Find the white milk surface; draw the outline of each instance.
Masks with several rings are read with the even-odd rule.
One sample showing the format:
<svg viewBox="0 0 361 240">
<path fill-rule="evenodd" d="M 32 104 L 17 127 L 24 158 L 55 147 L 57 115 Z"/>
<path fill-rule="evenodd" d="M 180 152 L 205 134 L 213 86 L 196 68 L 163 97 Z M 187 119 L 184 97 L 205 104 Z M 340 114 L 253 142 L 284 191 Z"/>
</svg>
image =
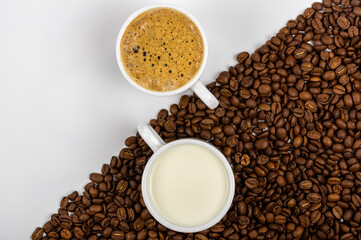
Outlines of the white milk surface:
<svg viewBox="0 0 361 240">
<path fill-rule="evenodd" d="M 159 155 L 154 164 L 150 170 L 149 179 L 149 188 L 151 201 L 155 204 L 159 213 L 170 222 L 179 226 L 189 227 L 192 226 L 198 226 L 208 222 L 217 216 L 224 206 L 227 197 L 229 184 L 226 170 L 220 159 L 210 150 L 202 146 L 190 144 L 184 144 L 169 148 Z"/>
</svg>

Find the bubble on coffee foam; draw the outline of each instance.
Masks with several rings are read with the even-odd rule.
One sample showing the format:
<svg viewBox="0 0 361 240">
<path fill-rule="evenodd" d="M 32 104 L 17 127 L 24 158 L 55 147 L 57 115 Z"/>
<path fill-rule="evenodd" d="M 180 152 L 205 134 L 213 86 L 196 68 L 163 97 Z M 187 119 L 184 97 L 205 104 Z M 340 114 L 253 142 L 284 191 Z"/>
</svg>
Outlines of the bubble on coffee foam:
<svg viewBox="0 0 361 240">
<path fill-rule="evenodd" d="M 199 30 L 193 26 L 189 27 L 176 17 L 172 17 L 173 20 L 166 19 L 166 21 L 161 20 L 160 14 L 156 15 L 162 11 L 158 11 L 151 13 L 154 24 L 150 24 L 146 20 L 141 18 L 136 21 L 138 34 L 130 39 L 132 43 L 142 46 L 140 54 L 136 54 L 132 61 L 138 61 L 139 65 L 133 72 L 137 72 L 139 77 L 138 85 L 142 81 L 146 81 L 146 77 L 153 78 L 162 79 L 164 82 L 168 80 L 166 76 L 171 77 L 173 81 L 172 85 L 167 87 L 167 89 L 173 85 L 173 90 L 182 86 L 192 79 L 198 70 L 200 64 L 194 64 L 194 62 L 201 62 L 203 59 L 203 41 L 193 41 L 201 38 Z M 158 91 L 168 91 L 160 85 L 165 84 L 161 82 L 157 89 L 150 89 Z M 140 29 L 139 24 L 142 26 Z M 146 22 L 149 24 L 144 24 Z"/>
</svg>

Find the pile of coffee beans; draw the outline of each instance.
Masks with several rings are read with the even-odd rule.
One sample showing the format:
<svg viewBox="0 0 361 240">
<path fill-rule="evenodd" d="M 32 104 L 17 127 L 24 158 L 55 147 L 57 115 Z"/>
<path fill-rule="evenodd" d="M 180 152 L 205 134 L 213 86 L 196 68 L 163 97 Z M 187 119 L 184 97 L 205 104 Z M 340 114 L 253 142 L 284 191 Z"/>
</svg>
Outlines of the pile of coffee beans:
<svg viewBox="0 0 361 240">
<path fill-rule="evenodd" d="M 129 137 L 125 142 L 127 147 L 121 150 L 120 154 L 102 167 L 101 173 L 92 173 L 83 193 L 75 192 L 63 198 L 58 212 L 41 228 L 37 228 L 31 238 L 35 240 L 72 239 L 106 240 L 179 239 L 228 239 L 232 240 L 251 239 L 331 239 L 342 240 L 361 239 L 361 73 L 359 67 L 361 60 L 361 0 L 324 0 L 323 3 L 315 3 L 296 19 L 291 21 L 253 54 L 241 53 L 237 56 L 238 64 L 221 73 L 215 82 L 207 86 L 220 101 L 220 106 L 211 111 L 197 96 L 182 96 L 178 104 L 172 104 L 169 111 L 162 109 L 150 123 L 167 143 L 179 138 L 192 137 L 208 140 L 222 151 L 234 169 L 236 188 L 234 202 L 226 216 L 216 226 L 202 232 L 186 234 L 172 231 L 157 223 L 145 207 L 140 186 L 143 169 L 152 152 L 139 135 Z"/>
</svg>

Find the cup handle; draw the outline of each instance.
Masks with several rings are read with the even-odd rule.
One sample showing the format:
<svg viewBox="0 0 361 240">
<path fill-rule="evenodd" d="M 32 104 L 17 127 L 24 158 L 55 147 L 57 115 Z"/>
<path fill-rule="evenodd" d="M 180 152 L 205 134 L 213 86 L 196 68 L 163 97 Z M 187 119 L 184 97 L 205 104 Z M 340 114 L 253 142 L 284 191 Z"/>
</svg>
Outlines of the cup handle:
<svg viewBox="0 0 361 240">
<path fill-rule="evenodd" d="M 148 123 L 144 122 L 138 125 L 137 129 L 139 133 L 142 138 L 153 151 L 154 152 L 156 151 L 166 143 L 162 140 L 162 139 L 156 132 Z"/>
<path fill-rule="evenodd" d="M 198 81 L 191 87 L 195 94 L 211 109 L 215 109 L 219 104 L 219 102 L 215 96 L 199 81 Z"/>
</svg>

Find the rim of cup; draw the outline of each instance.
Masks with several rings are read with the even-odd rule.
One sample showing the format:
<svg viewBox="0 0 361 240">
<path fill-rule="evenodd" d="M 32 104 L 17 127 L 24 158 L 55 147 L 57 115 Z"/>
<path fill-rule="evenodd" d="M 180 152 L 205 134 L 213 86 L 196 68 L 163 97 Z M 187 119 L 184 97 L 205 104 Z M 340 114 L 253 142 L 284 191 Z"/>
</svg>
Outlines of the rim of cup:
<svg viewBox="0 0 361 240">
<path fill-rule="evenodd" d="M 213 226 L 221 220 L 225 215 L 228 211 L 232 203 L 234 197 L 235 189 L 235 182 L 232 168 L 223 154 L 215 147 L 209 143 L 198 139 L 187 138 L 185 139 L 180 139 L 164 145 L 157 150 L 152 156 L 147 163 L 142 176 L 141 187 L 143 199 L 149 211 L 154 218 L 160 223 L 166 227 L 175 231 L 181 232 L 188 233 L 198 232 L 209 228 Z M 156 209 L 150 198 L 149 193 L 148 183 L 149 173 L 158 156 L 166 150 L 177 145 L 181 145 L 184 144 L 194 144 L 202 146 L 206 148 L 214 153 L 222 163 L 225 168 L 227 175 L 228 183 L 228 195 L 222 210 L 218 213 L 216 217 L 209 221 L 203 224 L 198 226 L 190 227 L 179 226 L 170 222 L 161 216 Z"/>
<path fill-rule="evenodd" d="M 136 88 L 148 94 L 158 96 L 169 96 L 177 94 L 185 91 L 191 87 L 199 80 L 201 75 L 203 72 L 207 62 L 208 56 L 208 42 L 204 31 L 199 22 L 192 14 L 185 10 L 177 6 L 166 4 L 155 4 L 157 5 L 152 5 L 141 8 L 137 10 L 132 14 L 128 17 L 120 29 L 117 39 L 116 44 L 116 56 L 118 65 L 122 73 L 129 83 Z M 174 9 L 184 14 L 192 20 L 198 28 L 201 34 L 203 42 L 204 49 L 204 53 L 203 57 L 202 64 L 197 73 L 189 82 L 180 88 L 170 91 L 164 92 L 160 92 L 149 90 L 139 85 L 129 76 L 124 67 L 121 58 L 121 53 L 120 48 L 121 40 L 126 29 L 133 20 L 142 13 L 150 9 L 158 8 L 161 7 Z"/>
</svg>

